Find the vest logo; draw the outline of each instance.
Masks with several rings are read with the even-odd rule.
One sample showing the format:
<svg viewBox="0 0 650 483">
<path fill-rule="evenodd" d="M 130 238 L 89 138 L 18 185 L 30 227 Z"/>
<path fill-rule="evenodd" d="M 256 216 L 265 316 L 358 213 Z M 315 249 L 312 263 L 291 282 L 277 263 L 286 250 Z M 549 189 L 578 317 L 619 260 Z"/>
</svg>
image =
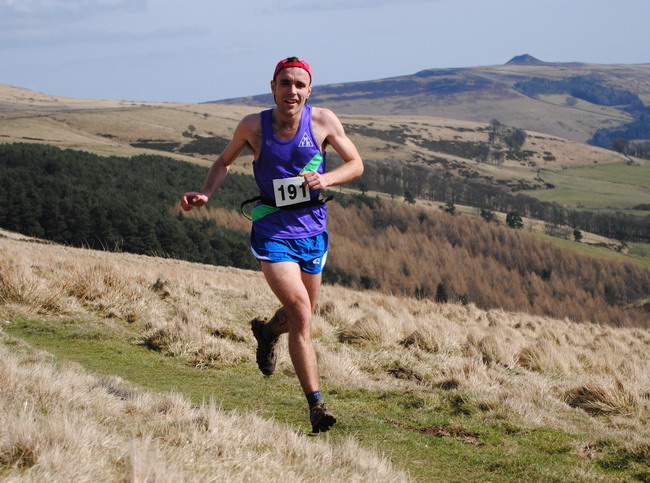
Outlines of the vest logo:
<svg viewBox="0 0 650 483">
<path fill-rule="evenodd" d="M 307 132 L 305 132 L 298 146 L 299 147 L 301 148 L 306 147 L 314 147 L 314 145 Z"/>
</svg>

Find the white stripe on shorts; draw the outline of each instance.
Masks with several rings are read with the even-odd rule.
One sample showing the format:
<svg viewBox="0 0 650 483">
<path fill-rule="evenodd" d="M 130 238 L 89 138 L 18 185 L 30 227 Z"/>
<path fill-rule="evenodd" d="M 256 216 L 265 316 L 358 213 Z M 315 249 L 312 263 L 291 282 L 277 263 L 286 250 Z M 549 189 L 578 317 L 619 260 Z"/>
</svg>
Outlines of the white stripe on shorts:
<svg viewBox="0 0 650 483">
<path fill-rule="evenodd" d="M 268 257 L 267 257 L 260 255 L 254 250 L 252 246 L 250 248 L 252 253 L 256 259 L 260 260 L 271 261 L 273 260 Z"/>
</svg>

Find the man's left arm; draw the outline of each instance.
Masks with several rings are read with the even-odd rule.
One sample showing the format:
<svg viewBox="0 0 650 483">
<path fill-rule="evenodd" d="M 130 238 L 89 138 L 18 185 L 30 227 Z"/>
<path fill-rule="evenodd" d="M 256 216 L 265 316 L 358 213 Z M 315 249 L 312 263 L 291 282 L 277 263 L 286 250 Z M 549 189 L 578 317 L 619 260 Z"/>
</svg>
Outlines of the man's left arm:
<svg viewBox="0 0 650 483">
<path fill-rule="evenodd" d="M 322 174 L 315 172 L 304 172 L 300 174 L 304 177 L 306 183 L 311 190 L 319 190 L 347 183 L 361 176 L 363 172 L 364 168 L 362 160 L 353 142 L 348 138 L 340 121 L 333 112 L 327 109 L 319 109 L 318 116 L 314 121 L 316 121 L 318 131 L 324 133 L 325 142 L 330 145 L 339 155 L 343 159 L 344 163 L 335 169 Z"/>
</svg>

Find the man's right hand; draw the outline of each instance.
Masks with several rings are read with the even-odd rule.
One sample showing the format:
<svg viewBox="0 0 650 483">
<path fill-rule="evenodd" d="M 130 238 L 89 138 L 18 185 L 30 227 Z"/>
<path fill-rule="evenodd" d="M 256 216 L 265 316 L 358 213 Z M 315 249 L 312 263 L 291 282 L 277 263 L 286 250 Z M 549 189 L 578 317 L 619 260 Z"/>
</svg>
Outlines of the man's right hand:
<svg viewBox="0 0 650 483">
<path fill-rule="evenodd" d="M 189 211 L 196 207 L 200 207 L 206 204 L 208 200 L 208 196 L 202 193 L 196 192 L 186 192 L 181 197 L 181 206 L 184 211 Z"/>
</svg>

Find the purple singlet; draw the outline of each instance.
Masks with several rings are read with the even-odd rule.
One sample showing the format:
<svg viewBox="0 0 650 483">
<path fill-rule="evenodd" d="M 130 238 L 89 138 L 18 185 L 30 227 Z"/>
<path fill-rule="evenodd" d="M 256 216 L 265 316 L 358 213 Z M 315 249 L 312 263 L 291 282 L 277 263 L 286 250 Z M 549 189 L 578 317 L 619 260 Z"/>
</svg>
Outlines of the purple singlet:
<svg viewBox="0 0 650 483">
<path fill-rule="evenodd" d="M 317 198 L 320 192 L 302 188 L 297 184 L 293 186 L 284 185 L 281 180 L 298 176 L 302 171 L 316 171 L 322 174 L 325 170 L 325 154 L 321 152 L 312 130 L 312 113 L 311 106 L 305 105 L 302 112 L 299 129 L 293 139 L 285 141 L 278 139 L 273 132 L 271 116 L 272 110 L 261 111 L 262 139 L 259 156 L 253 163 L 255 179 L 262 197 L 275 200 L 277 204 L 291 203 L 294 196 L 298 202 L 301 195 L 307 199 Z M 295 239 L 309 237 L 322 233 L 326 228 L 326 213 L 327 209 L 325 205 L 312 206 L 298 209 L 284 209 L 258 203 L 251 214 L 254 232 L 263 237 L 286 239 Z"/>
</svg>

